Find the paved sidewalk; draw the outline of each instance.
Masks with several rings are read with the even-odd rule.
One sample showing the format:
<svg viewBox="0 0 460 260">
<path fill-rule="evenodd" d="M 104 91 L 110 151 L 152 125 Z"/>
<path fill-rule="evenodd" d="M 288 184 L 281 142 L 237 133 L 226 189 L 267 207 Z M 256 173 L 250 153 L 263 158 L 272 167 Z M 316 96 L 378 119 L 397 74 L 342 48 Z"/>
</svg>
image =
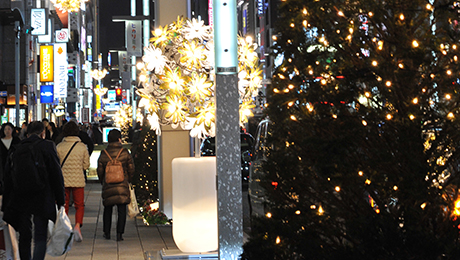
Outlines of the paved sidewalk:
<svg viewBox="0 0 460 260">
<path fill-rule="evenodd" d="M 174 251 L 178 249 L 173 240 L 171 226 L 161 226 L 157 227 L 143 225 L 141 218 L 127 218 L 127 221 L 124 236 L 124 241 L 116 242 L 116 209 L 113 210 L 113 218 L 111 234 L 111 240 L 103 239 L 102 222 L 103 209 L 101 195 L 101 184 L 89 182 L 85 188 L 85 212 L 82 229 L 83 242 L 74 242 L 71 250 L 66 254 L 60 257 L 56 257 L 46 256 L 45 260 L 59 260 L 63 259 L 68 260 L 110 260 L 114 259 L 123 260 L 160 260 L 157 253 L 161 250 L 170 250 Z M 71 208 L 69 212 L 70 219 L 74 225 L 75 208 Z"/>
</svg>

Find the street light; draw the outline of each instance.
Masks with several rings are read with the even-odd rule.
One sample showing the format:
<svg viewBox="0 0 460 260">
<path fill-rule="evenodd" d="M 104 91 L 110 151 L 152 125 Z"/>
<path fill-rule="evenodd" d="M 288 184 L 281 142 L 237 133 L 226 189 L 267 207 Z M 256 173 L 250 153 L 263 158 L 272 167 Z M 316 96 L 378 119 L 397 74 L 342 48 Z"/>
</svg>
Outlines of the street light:
<svg viewBox="0 0 460 260">
<path fill-rule="evenodd" d="M 93 71 L 92 69 L 90 73 L 92 78 L 99 81 L 103 79 L 107 74 L 107 70 L 105 69 L 102 70 L 98 69 L 94 69 Z"/>
<path fill-rule="evenodd" d="M 101 105 L 101 107 L 100 107 L 102 110 L 102 96 L 106 94 L 108 90 L 107 88 L 103 88 L 101 85 L 101 80 L 107 75 L 107 71 L 106 69 L 102 69 L 101 71 L 101 64 L 99 61 L 99 69 L 95 69 L 90 71 L 90 74 L 93 79 L 98 81 L 98 86 L 97 88 L 93 88 L 94 93 L 98 96 L 100 101 L 99 105 Z M 97 105 L 96 108 L 97 110 Z"/>
</svg>

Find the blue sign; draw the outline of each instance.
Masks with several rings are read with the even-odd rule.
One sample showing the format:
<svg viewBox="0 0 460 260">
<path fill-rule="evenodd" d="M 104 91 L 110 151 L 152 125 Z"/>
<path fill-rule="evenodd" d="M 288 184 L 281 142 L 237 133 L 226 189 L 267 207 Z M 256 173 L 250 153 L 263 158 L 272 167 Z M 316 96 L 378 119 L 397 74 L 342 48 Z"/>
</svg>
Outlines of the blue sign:
<svg viewBox="0 0 460 260">
<path fill-rule="evenodd" d="M 53 103 L 54 97 L 54 86 L 52 85 L 44 85 L 40 86 L 40 102 L 43 103 Z"/>
<path fill-rule="evenodd" d="M 7 95 L 7 91 L 0 91 L 0 97 L 6 97 Z"/>
<path fill-rule="evenodd" d="M 108 90 L 107 94 L 108 100 L 113 101 L 117 100 L 116 99 L 116 91 L 114 90 Z"/>
</svg>

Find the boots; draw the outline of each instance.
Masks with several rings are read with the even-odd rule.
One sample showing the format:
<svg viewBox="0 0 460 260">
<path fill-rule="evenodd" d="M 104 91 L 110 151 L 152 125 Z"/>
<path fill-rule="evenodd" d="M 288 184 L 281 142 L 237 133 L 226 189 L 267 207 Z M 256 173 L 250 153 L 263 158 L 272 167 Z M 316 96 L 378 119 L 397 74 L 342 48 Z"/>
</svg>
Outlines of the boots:
<svg viewBox="0 0 460 260">
<path fill-rule="evenodd" d="M 117 233 L 117 241 L 123 241 L 124 240 L 122 236 L 122 233 Z"/>
<path fill-rule="evenodd" d="M 110 240 L 110 234 L 109 233 L 105 233 L 104 231 L 103 237 L 108 240 Z"/>
</svg>

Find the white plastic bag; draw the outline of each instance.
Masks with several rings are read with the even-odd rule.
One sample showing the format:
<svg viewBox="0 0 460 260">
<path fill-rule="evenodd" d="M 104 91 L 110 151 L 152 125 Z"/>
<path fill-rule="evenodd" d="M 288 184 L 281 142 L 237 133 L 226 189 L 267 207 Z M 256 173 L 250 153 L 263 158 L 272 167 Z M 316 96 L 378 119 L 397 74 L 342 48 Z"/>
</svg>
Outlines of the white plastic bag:
<svg viewBox="0 0 460 260">
<path fill-rule="evenodd" d="M 67 215 L 63 206 L 58 210 L 56 222 L 52 230 L 50 239 L 47 246 L 47 253 L 52 256 L 60 256 L 64 254 L 70 250 L 74 240 L 74 235 L 72 227 L 70 220 Z"/>
<path fill-rule="evenodd" d="M 133 184 L 129 184 L 130 193 L 131 201 L 128 205 L 128 215 L 131 219 L 139 214 L 139 210 L 137 201 L 134 189 L 132 185 Z"/>
</svg>

